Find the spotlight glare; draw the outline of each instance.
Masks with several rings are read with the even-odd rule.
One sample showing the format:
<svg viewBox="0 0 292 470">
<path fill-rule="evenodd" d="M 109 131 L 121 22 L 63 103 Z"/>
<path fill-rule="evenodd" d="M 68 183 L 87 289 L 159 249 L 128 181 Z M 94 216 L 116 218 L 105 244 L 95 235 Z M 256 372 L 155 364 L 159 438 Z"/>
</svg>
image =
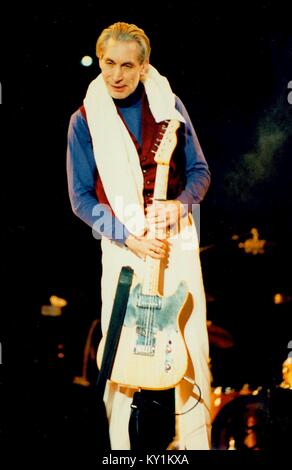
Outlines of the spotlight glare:
<svg viewBox="0 0 292 470">
<path fill-rule="evenodd" d="M 92 59 L 90 56 L 87 55 L 85 56 L 81 59 L 81 63 L 82 65 L 87 67 L 91 65 L 92 65 L 93 60 Z"/>
</svg>

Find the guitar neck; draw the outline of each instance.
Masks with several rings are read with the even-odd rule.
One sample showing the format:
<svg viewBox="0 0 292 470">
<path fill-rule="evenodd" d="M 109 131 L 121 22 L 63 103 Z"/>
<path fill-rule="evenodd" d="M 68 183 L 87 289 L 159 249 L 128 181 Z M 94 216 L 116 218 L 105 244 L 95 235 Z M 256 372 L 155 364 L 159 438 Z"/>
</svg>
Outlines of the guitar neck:
<svg viewBox="0 0 292 470">
<path fill-rule="evenodd" d="M 160 260 L 147 256 L 145 264 L 145 271 L 144 280 L 142 288 L 142 293 L 145 295 L 157 295 L 159 286 L 160 266 Z M 154 193 L 154 200 L 167 200 L 167 188 L 168 184 L 169 164 L 158 164 L 156 173 Z M 150 236 L 157 236 L 158 234 L 154 231 L 151 233 L 150 231 Z"/>
<path fill-rule="evenodd" d="M 155 184 L 154 190 L 154 194 L 153 196 L 154 200 L 166 200 L 167 198 L 168 179 L 169 171 L 169 164 L 158 164 L 157 166 Z"/>
<path fill-rule="evenodd" d="M 160 266 L 160 261 L 159 259 L 155 259 L 149 256 L 146 257 L 145 266 L 144 279 L 142 287 L 142 293 L 145 295 L 157 295 L 158 293 L 159 282 Z"/>
<path fill-rule="evenodd" d="M 169 171 L 169 164 L 172 154 L 177 142 L 176 132 L 180 124 L 178 120 L 170 120 L 164 129 L 165 131 L 155 156 L 155 160 L 157 164 L 153 199 L 158 201 L 159 200 L 163 201 L 167 200 L 168 179 Z M 144 280 L 142 288 L 142 293 L 145 295 L 158 295 L 160 268 L 160 260 L 147 256 L 146 258 Z M 149 234 L 152 238 L 159 237 L 159 235 L 155 230 Z"/>
</svg>

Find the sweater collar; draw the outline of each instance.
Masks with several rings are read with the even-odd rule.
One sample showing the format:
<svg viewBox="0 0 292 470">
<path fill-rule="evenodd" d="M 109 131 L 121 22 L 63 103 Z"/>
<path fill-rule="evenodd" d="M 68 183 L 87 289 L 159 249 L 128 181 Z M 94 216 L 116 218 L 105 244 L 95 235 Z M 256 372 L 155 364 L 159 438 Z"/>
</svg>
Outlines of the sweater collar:
<svg viewBox="0 0 292 470">
<path fill-rule="evenodd" d="M 123 99 L 116 99 L 114 98 L 113 100 L 116 106 L 124 108 L 125 107 L 130 107 L 137 104 L 139 102 L 140 102 L 144 93 L 144 87 L 143 85 L 140 81 L 137 87 L 133 93 L 127 97 Z"/>
</svg>

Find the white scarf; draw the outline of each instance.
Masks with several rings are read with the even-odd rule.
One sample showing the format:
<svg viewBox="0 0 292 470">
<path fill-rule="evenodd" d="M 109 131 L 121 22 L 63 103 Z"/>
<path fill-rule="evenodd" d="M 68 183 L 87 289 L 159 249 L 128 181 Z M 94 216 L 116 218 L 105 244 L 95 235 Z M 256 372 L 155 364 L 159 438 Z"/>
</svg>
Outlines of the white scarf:
<svg viewBox="0 0 292 470">
<path fill-rule="evenodd" d="M 106 195 L 114 213 L 130 232 L 139 235 L 144 234 L 145 223 L 143 193 L 144 180 L 137 151 L 128 131 L 117 111 L 115 104 L 108 91 L 101 73 L 97 78 L 90 83 L 84 101 L 88 124 L 93 144 L 94 155 L 97 167 Z M 175 108 L 175 97 L 166 78 L 160 75 L 154 67 L 150 65 L 144 83 L 150 109 L 156 122 L 173 119 L 185 122 L 184 118 Z"/>
</svg>

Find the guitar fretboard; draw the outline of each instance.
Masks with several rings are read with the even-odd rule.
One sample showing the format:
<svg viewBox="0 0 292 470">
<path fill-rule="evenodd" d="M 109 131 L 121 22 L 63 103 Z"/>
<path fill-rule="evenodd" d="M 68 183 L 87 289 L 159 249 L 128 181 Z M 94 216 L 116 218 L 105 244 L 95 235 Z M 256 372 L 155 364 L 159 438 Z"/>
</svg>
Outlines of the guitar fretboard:
<svg viewBox="0 0 292 470">
<path fill-rule="evenodd" d="M 167 198 L 168 179 L 169 171 L 169 164 L 172 154 L 177 142 L 176 131 L 179 126 L 179 122 L 175 120 L 171 120 L 166 128 L 165 133 L 157 150 L 157 158 L 154 159 L 157 161 L 157 166 L 153 199 L 156 200 L 166 200 Z M 158 293 L 160 270 L 160 260 L 147 256 L 145 263 L 145 269 L 144 280 L 142 288 L 143 295 L 157 295 Z M 158 234 L 153 227 L 148 236 L 155 238 L 155 237 L 160 238 Z"/>
</svg>

